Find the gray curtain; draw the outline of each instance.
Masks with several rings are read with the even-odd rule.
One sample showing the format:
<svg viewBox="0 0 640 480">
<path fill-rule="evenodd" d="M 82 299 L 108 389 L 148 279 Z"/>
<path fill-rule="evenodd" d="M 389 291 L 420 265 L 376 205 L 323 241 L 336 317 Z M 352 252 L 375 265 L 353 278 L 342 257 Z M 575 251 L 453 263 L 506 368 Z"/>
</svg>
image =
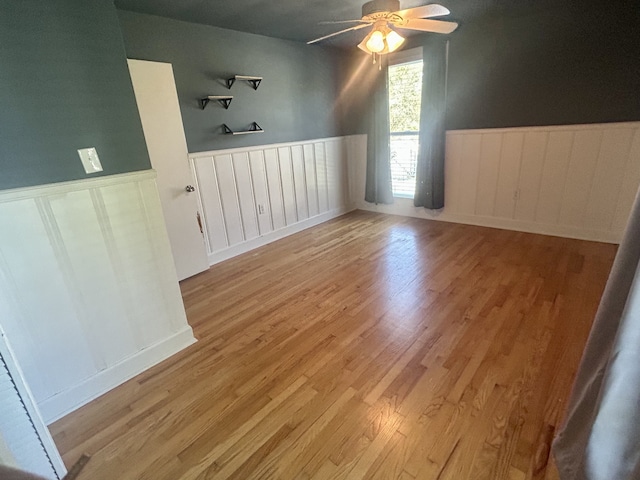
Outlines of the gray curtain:
<svg viewBox="0 0 640 480">
<path fill-rule="evenodd" d="M 370 107 L 368 114 L 367 159 L 365 197 L 366 202 L 389 204 L 393 203 L 393 198 L 391 181 L 390 160 L 389 102 L 388 97 L 388 68 L 384 64 L 383 67 L 377 74 L 371 94 L 369 103 Z M 382 55 L 380 61 L 384 61 L 387 57 Z"/>
<path fill-rule="evenodd" d="M 619 249 L 596 316 L 574 385 L 565 422 L 553 443 L 553 450 L 562 480 L 623 480 L 640 479 L 640 194 L 636 199 L 623 240 Z"/>
<path fill-rule="evenodd" d="M 424 207 L 430 209 L 440 209 L 444 207 L 444 171 L 445 137 L 446 85 L 447 65 L 446 42 L 440 41 L 434 41 L 423 46 L 423 76 L 419 147 L 416 177 L 416 190 L 413 204 L 417 207 Z"/>
</svg>

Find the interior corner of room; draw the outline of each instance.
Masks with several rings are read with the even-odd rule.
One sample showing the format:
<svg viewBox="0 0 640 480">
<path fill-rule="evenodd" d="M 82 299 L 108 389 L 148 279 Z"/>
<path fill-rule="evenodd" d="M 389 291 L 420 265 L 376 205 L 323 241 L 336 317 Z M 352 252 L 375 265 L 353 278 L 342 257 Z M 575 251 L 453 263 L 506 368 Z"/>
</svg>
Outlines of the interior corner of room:
<svg viewBox="0 0 640 480">
<path fill-rule="evenodd" d="M 321 232 L 326 251 L 307 246 L 311 256 L 337 248 L 362 221 L 392 229 L 388 221 L 419 230 L 430 221 L 437 236 L 479 234 L 478 226 L 509 232 L 486 237 L 536 245 L 549 235 L 567 272 L 606 278 L 615 247 L 621 242 L 640 183 L 640 13 L 632 1 L 621 1 L 604 13 L 596 6 L 534 2 L 442 2 L 451 13 L 437 18 L 460 24 L 450 35 L 408 34 L 392 21 L 385 25 L 359 20 L 362 2 L 331 0 L 314 4 L 232 1 L 199 3 L 211 13 L 173 6 L 170 1 L 112 0 L 10 0 L 0 3 L 0 359 L 0 463 L 61 479 L 81 453 L 81 442 L 66 430 L 54 438 L 48 427 L 116 388 L 130 399 L 126 405 L 111 404 L 94 428 L 104 428 L 123 411 L 132 411 L 143 384 L 130 380 L 160 364 L 168 370 L 194 360 L 188 355 L 222 349 L 227 337 L 211 340 L 213 326 L 193 325 L 211 300 L 186 298 L 209 288 L 207 272 L 224 271 L 230 281 L 252 273 L 251 257 L 261 268 L 281 271 L 282 264 L 262 265 L 261 252 L 276 252 L 268 258 L 284 258 L 295 246 L 289 273 L 294 276 L 300 245 L 279 243 L 304 232 Z M 417 163 L 425 147 L 425 111 L 431 105 L 442 127 L 441 206 L 427 208 L 414 197 L 424 173 L 441 167 Z M 412 75 L 424 83 L 409 85 L 408 96 L 420 90 L 425 107 L 389 126 L 389 113 L 414 109 L 391 96 L 390 66 L 422 62 Z M 386 35 L 389 28 L 407 36 L 397 53 L 358 50 L 370 24 Z M 187 454 L 170 466 L 189 479 L 203 473 L 192 464 L 225 458 L 224 442 L 195 461 Z M 384 145 L 390 197 L 370 196 L 379 172 L 370 160 L 376 145 Z M 275 320 L 239 345 L 263 345 L 298 331 L 297 325 L 286 330 Z M 322 478 L 337 476 L 344 454 L 335 452 L 312 472 Z M 348 20 L 356 14 L 357 26 L 343 36 L 306 44 L 342 28 L 317 22 Z M 555 393 L 561 388 L 564 409 L 577 364 L 560 381 L 543 386 Z M 223 300 L 241 317 L 254 300 L 238 296 Z M 368 403 L 380 387 L 356 395 L 350 388 L 334 401 L 345 406 L 360 394 Z M 284 393 L 274 386 L 261 397 L 271 409 Z M 291 394 L 296 402 L 318 392 L 297 383 Z M 521 297 L 550 294 L 537 278 Z M 540 318 L 561 305 L 554 298 L 535 311 Z M 247 474 L 255 449 L 230 473 Z M 583 252 L 605 252 L 582 270 Z M 121 473 L 123 479 L 151 473 L 153 466 Z M 348 333 L 365 345 L 372 340 L 356 328 Z M 159 404 L 172 387 L 165 386 L 152 393 Z M 415 476 L 426 466 L 413 466 L 403 478 L 432 478 Z M 329 293 L 340 289 L 338 277 L 322 287 Z M 439 73 L 429 49 L 437 50 L 443 66 Z M 452 361 L 435 372 L 463 367 Z M 442 78 L 442 90 L 433 90 L 437 72 Z M 411 76 L 407 69 L 400 71 L 398 85 Z M 347 304 L 359 294 L 330 301 Z M 311 345 L 304 358 L 321 355 Z M 388 437 L 407 433 L 396 425 Z M 599 290 L 579 283 L 575 288 L 590 292 Z M 379 265 L 379 276 L 395 277 Z M 368 310 L 365 300 L 353 317 Z M 350 369 L 359 360 L 344 357 Z M 410 376 L 429 366 L 415 365 Z M 489 349 L 465 337 L 468 345 Z M 460 264 L 451 275 L 464 276 Z M 443 294 L 435 288 L 419 295 Z"/>
</svg>

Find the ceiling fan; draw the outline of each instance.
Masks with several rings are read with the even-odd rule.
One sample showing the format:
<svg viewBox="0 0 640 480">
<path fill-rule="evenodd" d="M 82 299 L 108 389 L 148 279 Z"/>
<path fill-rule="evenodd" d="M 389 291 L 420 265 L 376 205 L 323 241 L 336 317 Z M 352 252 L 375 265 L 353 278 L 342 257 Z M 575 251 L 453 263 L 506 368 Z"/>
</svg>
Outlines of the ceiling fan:
<svg viewBox="0 0 640 480">
<path fill-rule="evenodd" d="M 447 15 L 451 12 L 445 7 L 438 4 L 432 4 L 401 10 L 399 0 L 372 0 L 362 5 L 362 18 L 358 20 L 350 20 L 322 22 L 324 24 L 359 23 L 357 25 L 310 41 L 306 44 L 312 44 L 347 32 L 369 27 L 373 27 L 369 33 L 358 46 L 362 50 L 374 56 L 384 54 L 397 50 L 404 43 L 404 38 L 396 32 L 394 28 L 446 34 L 453 32 L 459 26 L 455 22 L 435 20 L 429 18 Z"/>
</svg>

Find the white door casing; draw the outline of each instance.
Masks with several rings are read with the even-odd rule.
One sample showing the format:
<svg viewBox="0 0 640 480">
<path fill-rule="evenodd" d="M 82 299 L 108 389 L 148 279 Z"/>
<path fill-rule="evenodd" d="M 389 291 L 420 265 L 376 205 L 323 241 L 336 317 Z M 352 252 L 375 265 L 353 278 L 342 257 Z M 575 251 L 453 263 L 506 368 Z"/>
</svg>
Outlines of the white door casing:
<svg viewBox="0 0 640 480">
<path fill-rule="evenodd" d="M 67 473 L 62 459 L 51 436 L 42 418 L 29 388 L 25 383 L 23 374 L 6 339 L 4 332 L 0 327 L 0 444 L 0 464 L 22 469 L 49 478 L 61 478 Z"/>
<path fill-rule="evenodd" d="M 157 183 L 178 279 L 182 280 L 205 270 L 209 267 L 204 239 L 197 220 L 198 211 L 197 194 L 188 192 L 187 186 L 194 185 L 188 157 L 188 153 L 176 88 L 171 64 L 165 63 L 129 59 L 128 64 L 146 142 L 152 166 L 157 172 Z"/>
</svg>

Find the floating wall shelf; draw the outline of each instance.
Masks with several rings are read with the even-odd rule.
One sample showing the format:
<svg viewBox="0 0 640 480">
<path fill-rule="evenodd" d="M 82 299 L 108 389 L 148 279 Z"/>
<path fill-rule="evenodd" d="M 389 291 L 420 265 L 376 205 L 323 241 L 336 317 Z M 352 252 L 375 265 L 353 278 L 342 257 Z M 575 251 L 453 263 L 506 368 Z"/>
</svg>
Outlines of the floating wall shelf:
<svg viewBox="0 0 640 480">
<path fill-rule="evenodd" d="M 224 133 L 226 134 L 237 135 L 241 135 L 255 133 L 262 133 L 265 131 L 255 122 L 253 122 L 250 126 L 248 130 L 240 131 L 234 131 L 232 130 L 225 124 L 222 125 Z"/>
<path fill-rule="evenodd" d="M 229 90 L 237 80 L 242 81 L 247 81 L 256 91 L 263 78 L 261 77 L 253 76 L 235 75 L 234 77 L 228 78 L 226 82 Z"/>
<path fill-rule="evenodd" d="M 217 101 L 223 108 L 228 109 L 231 102 L 234 96 L 208 96 L 200 100 L 201 107 L 203 111 L 210 101 Z"/>
</svg>

